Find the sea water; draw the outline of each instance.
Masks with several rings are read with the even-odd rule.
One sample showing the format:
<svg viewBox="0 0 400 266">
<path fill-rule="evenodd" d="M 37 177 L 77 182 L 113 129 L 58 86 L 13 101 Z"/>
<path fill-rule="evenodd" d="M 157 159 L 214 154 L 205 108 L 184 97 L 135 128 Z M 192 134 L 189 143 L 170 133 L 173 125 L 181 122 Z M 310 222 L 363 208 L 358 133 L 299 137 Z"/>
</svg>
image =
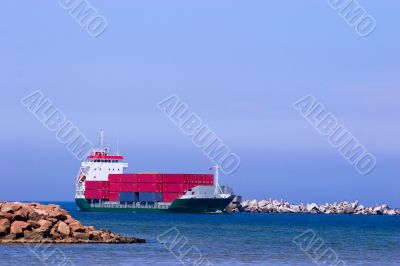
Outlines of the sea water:
<svg viewBox="0 0 400 266">
<path fill-rule="evenodd" d="M 167 214 L 101 213 L 78 212 L 73 202 L 69 203 L 57 203 L 68 210 L 76 218 L 86 225 L 92 225 L 100 229 L 109 229 L 117 233 L 146 239 L 147 243 L 143 244 L 61 244 L 45 246 L 25 245 L 0 245 L 0 265 L 167 265 L 192 265 L 196 259 L 204 265 L 332 265 L 339 262 L 343 265 L 400 265 L 400 216 L 321 215 L 301 214 L 274 214 L 252 213 L 226 214 Z"/>
</svg>

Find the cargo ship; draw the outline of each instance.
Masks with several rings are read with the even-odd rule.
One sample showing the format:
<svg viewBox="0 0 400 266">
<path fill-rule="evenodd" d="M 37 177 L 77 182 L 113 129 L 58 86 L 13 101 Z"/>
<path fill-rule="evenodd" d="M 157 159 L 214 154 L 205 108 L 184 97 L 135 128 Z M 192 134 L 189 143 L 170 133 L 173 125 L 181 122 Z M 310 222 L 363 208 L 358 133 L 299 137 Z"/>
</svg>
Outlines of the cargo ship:
<svg viewBox="0 0 400 266">
<path fill-rule="evenodd" d="M 150 172 L 142 173 L 125 173 L 128 164 L 120 153 L 109 155 L 109 148 L 103 148 L 103 131 L 100 130 L 100 148 L 93 149 L 86 159 L 81 162 L 81 166 L 76 181 L 76 190 L 75 201 L 79 210 L 84 211 L 109 212 L 174 212 L 197 213 L 222 213 L 235 197 L 232 192 L 221 189 L 219 182 L 219 165 L 213 166 L 214 174 L 165 173 Z"/>
</svg>

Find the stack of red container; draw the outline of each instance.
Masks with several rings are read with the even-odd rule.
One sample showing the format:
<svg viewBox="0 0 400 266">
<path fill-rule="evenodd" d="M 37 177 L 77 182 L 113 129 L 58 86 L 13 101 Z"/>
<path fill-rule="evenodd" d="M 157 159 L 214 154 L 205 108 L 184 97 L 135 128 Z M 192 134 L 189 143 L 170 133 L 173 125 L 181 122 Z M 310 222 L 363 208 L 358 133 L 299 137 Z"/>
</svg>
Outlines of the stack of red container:
<svg viewBox="0 0 400 266">
<path fill-rule="evenodd" d="M 185 190 L 186 185 L 188 184 L 187 180 L 186 175 L 180 174 L 164 174 L 163 177 L 164 182 L 163 185 L 163 192 L 184 192 Z"/>
<path fill-rule="evenodd" d="M 163 183 L 163 179 L 161 174 L 137 174 L 137 192 L 162 192 Z"/>
<path fill-rule="evenodd" d="M 188 190 L 199 185 L 213 185 L 213 174 L 169 174 L 147 173 L 142 173 L 140 174 L 109 174 L 109 181 L 86 181 L 85 197 L 88 199 L 108 199 L 112 201 L 119 201 L 119 192 L 144 192 L 163 193 L 163 202 L 171 202 L 184 194 Z"/>
<path fill-rule="evenodd" d="M 109 177 L 109 187 L 110 189 L 109 196 L 110 201 L 118 201 L 119 199 L 119 193 L 122 192 L 133 192 L 137 191 L 137 175 L 135 174 L 110 174 Z"/>
<path fill-rule="evenodd" d="M 178 198 L 183 195 L 188 188 L 186 188 L 188 184 L 188 180 L 185 174 L 163 174 L 163 202 L 171 202 L 177 198 Z"/>
<path fill-rule="evenodd" d="M 198 183 L 196 184 L 201 185 L 213 185 L 213 175 L 211 174 L 199 174 L 198 177 Z"/>
<path fill-rule="evenodd" d="M 186 193 L 186 191 L 198 185 L 212 185 L 213 181 L 213 175 L 207 175 L 201 174 L 203 175 L 191 174 L 163 174 L 163 202 L 170 202 L 181 196 Z"/>
<path fill-rule="evenodd" d="M 109 197 L 109 182 L 107 181 L 86 181 L 85 184 L 85 198 L 90 199 L 108 199 Z"/>
</svg>

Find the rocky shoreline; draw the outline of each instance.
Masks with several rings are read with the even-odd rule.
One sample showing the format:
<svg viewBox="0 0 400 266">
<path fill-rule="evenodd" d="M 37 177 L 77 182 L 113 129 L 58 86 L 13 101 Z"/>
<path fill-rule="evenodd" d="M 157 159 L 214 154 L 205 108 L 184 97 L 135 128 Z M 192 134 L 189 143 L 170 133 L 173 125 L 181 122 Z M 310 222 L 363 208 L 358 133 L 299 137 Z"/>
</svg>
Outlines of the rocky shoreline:
<svg viewBox="0 0 400 266">
<path fill-rule="evenodd" d="M 258 201 L 254 199 L 255 200 L 247 200 L 240 202 L 234 202 L 230 204 L 226 210 L 228 212 L 245 212 L 268 213 L 293 213 L 316 214 L 344 214 L 367 215 L 400 215 L 400 209 L 391 208 L 386 204 L 365 207 L 357 201 L 351 203 L 346 201 L 330 204 L 319 205 L 315 203 L 307 204 L 291 204 L 288 202 L 281 200 L 280 201 L 271 199 Z"/>
<path fill-rule="evenodd" d="M 85 226 L 71 216 L 68 212 L 57 205 L 50 204 L 44 205 L 37 203 L 0 202 L 0 244 L 11 243 L 111 243 L 144 243 L 146 240 L 132 237 L 127 237 L 115 234 L 108 230 L 98 230 L 91 226 Z"/>
</svg>

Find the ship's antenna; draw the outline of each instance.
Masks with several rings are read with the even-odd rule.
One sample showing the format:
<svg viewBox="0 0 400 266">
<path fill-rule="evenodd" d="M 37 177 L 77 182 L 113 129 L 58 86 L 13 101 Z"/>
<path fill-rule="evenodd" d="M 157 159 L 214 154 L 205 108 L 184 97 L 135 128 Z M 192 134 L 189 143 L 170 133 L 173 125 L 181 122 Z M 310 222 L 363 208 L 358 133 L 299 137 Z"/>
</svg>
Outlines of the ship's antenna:
<svg viewBox="0 0 400 266">
<path fill-rule="evenodd" d="M 100 129 L 100 148 L 102 152 L 103 150 L 103 136 L 104 138 L 103 133 L 103 129 Z"/>
<path fill-rule="evenodd" d="M 117 129 L 117 155 L 119 155 L 119 133 Z"/>
</svg>

